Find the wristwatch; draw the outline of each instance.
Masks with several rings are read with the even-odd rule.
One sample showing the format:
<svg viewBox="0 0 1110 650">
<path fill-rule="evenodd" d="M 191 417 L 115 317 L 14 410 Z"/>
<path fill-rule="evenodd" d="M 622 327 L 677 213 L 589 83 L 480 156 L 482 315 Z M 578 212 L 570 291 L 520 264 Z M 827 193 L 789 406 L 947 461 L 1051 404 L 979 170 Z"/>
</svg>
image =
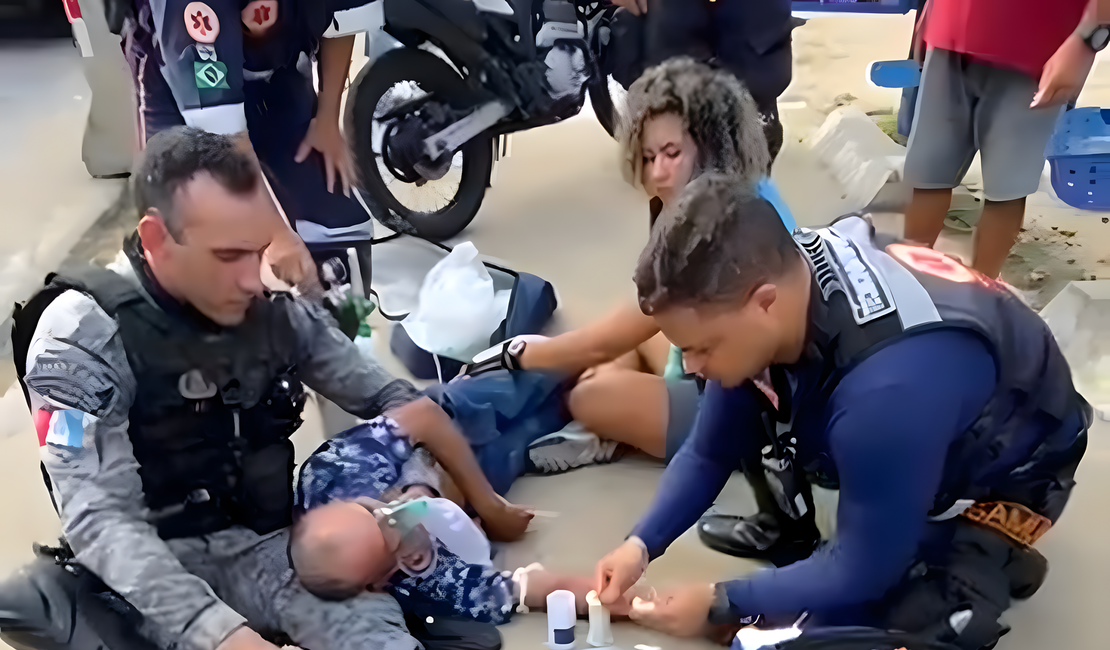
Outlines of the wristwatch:
<svg viewBox="0 0 1110 650">
<path fill-rule="evenodd" d="M 1105 49 L 1110 42 L 1110 25 L 1102 24 L 1096 26 L 1090 33 L 1082 36 L 1082 40 L 1096 53 Z"/>
<path fill-rule="evenodd" d="M 715 583 L 714 588 L 714 599 L 708 614 L 708 624 L 715 626 L 730 626 L 736 628 L 759 624 L 762 619 L 761 615 L 750 616 L 742 616 L 733 611 L 724 583 Z"/>
</svg>

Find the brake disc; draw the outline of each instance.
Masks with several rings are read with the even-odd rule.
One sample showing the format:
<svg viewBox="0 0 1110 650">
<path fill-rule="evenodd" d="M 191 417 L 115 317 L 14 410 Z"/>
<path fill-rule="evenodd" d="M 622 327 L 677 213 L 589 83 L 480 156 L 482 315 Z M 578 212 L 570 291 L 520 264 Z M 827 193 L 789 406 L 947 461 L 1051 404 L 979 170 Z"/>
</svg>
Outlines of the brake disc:
<svg viewBox="0 0 1110 650">
<path fill-rule="evenodd" d="M 446 152 L 434 161 L 427 159 L 425 140 L 444 128 L 460 116 L 459 112 L 435 102 L 427 102 L 419 110 L 399 119 L 385 131 L 382 142 L 382 155 L 385 165 L 394 176 L 405 182 L 420 185 L 427 181 L 440 180 L 450 170 L 454 152 Z"/>
</svg>

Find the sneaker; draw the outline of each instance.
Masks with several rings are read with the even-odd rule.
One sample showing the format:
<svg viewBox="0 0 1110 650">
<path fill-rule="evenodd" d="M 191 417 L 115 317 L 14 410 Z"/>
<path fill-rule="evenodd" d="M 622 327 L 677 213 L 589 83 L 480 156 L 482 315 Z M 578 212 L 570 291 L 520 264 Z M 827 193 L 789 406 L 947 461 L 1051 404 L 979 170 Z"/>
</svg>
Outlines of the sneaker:
<svg viewBox="0 0 1110 650">
<path fill-rule="evenodd" d="M 529 458 L 539 473 L 555 473 L 590 464 L 611 462 L 619 444 L 615 441 L 603 440 L 594 434 L 587 432 L 575 421 L 562 430 L 537 439 L 528 449 Z"/>
</svg>

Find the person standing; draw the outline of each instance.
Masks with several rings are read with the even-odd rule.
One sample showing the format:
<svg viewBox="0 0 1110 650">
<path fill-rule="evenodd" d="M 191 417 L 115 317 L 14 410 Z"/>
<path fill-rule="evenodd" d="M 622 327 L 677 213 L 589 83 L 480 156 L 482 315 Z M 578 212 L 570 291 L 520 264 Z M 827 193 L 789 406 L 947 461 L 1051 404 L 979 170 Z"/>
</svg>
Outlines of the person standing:
<svg viewBox="0 0 1110 650">
<path fill-rule="evenodd" d="M 923 37 L 928 46 L 908 148 L 904 174 L 914 188 L 913 199 L 906 213 L 905 238 L 931 246 L 935 245 L 951 202 L 952 190 L 961 183 L 977 151 L 981 154 L 985 204 L 975 235 L 973 267 L 991 278 L 997 278 L 1024 221 L 1026 197 L 1037 190 L 1045 160 L 1045 148 L 1065 104 L 1078 98 L 1097 52 L 1106 47 L 1109 37 L 1110 5 L 1106 0 L 930 0 Z"/>
<path fill-rule="evenodd" d="M 340 106 L 350 67 L 354 35 L 336 32 L 337 15 L 366 3 L 360 0 L 134 0 L 127 9 L 123 25 L 124 50 L 135 81 L 141 142 L 172 126 L 187 125 L 220 134 L 243 133 L 258 156 L 275 198 L 293 230 L 281 231 L 267 255 L 279 279 L 295 285 L 311 277 L 313 265 L 296 235 L 308 245 L 321 265 L 336 258 L 342 266 L 327 265 L 336 276 L 334 284 L 357 278 L 368 289 L 370 277 L 370 243 L 373 233 L 372 217 L 356 198 L 354 163 L 340 128 Z M 352 246 L 358 253 L 358 269 L 352 268 L 345 251 Z M 318 67 L 319 93 L 314 86 L 313 67 Z M 110 8 L 118 15 L 120 0 L 114 0 Z M 322 269 L 321 280 L 331 283 Z"/>
</svg>

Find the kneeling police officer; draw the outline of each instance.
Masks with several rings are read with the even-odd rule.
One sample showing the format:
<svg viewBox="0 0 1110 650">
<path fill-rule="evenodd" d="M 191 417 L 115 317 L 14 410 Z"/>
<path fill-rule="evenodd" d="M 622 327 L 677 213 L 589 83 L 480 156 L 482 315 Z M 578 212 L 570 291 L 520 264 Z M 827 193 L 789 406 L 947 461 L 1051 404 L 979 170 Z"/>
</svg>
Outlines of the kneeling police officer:
<svg viewBox="0 0 1110 650">
<path fill-rule="evenodd" d="M 116 269 L 92 269 L 54 278 L 16 314 L 13 336 L 17 368 L 37 429 L 44 469 L 73 557 L 66 569 L 103 582 L 90 590 L 110 607 L 100 612 L 78 612 L 94 633 L 75 638 L 73 610 L 63 602 L 76 589 L 79 607 L 88 588 L 42 577 L 55 566 L 40 562 L 0 587 L 0 628 L 22 635 L 20 647 L 99 648 L 98 635 L 111 650 L 124 650 L 107 637 L 139 631 L 141 643 L 186 650 L 271 648 L 258 633 L 280 634 L 298 646 L 320 650 L 370 647 L 409 650 L 420 646 L 407 632 L 400 609 L 389 595 L 366 592 L 345 602 L 325 602 L 307 593 L 293 574 L 287 554 L 295 450 L 289 438 L 300 423 L 305 396 L 301 381 L 352 414 L 368 419 L 386 413 L 441 460 L 495 539 L 513 539 L 524 532 L 532 513 L 508 504 L 491 490 L 465 441 L 438 406 L 361 354 L 318 308 L 283 293 L 263 294 L 259 259 L 282 222 L 261 181 L 256 159 L 234 138 L 176 126 L 151 138 L 133 182 L 140 225 L 124 246 L 128 261 Z M 105 633 L 101 613 L 124 611 L 124 623 Z"/>
<path fill-rule="evenodd" d="M 798 490 L 803 478 L 840 490 L 836 539 L 796 564 L 735 580 L 685 586 L 634 606 L 632 618 L 677 636 L 715 633 L 763 619 L 765 625 L 788 625 L 808 610 L 813 625 L 860 626 L 909 632 L 969 650 L 992 646 L 1005 631 L 998 619 L 1014 598 L 1028 598 L 1042 584 L 1048 565 L 1033 545 L 1060 517 L 1073 487 L 1073 474 L 1085 450 L 1091 410 L 1072 385 L 1070 370 L 1045 323 L 1004 286 L 930 249 L 881 240 L 863 217 L 849 216 L 824 229 L 787 231 L 767 201 L 746 195 L 725 177 L 705 177 L 691 184 L 677 211 L 657 224 L 635 276 L 642 308 L 683 351 L 687 370 L 709 379 L 696 429 L 666 469 L 654 502 L 626 542 L 597 564 L 601 601 L 612 602 L 641 576 L 645 567 L 703 515 L 735 468 L 756 468 L 765 474 L 781 508 L 798 520 L 810 506 Z"/>
</svg>

